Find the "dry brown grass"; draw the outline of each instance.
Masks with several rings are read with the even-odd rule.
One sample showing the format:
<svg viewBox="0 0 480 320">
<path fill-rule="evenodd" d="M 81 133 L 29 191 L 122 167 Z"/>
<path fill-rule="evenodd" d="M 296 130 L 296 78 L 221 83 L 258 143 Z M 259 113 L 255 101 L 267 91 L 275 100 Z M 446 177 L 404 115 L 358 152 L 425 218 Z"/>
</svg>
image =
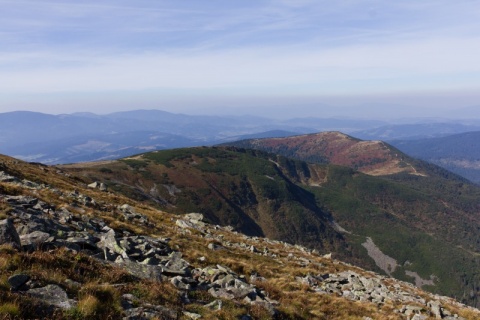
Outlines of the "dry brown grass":
<svg viewBox="0 0 480 320">
<path fill-rule="evenodd" d="M 78 310 L 87 318 L 96 319 L 102 319 L 120 317 L 122 309 L 120 303 L 119 291 L 107 284 L 87 283 L 81 289 L 78 294 L 79 300 Z"/>
<path fill-rule="evenodd" d="M 151 304 L 158 305 L 165 305 L 174 308 L 180 308 L 182 304 L 179 292 L 173 285 L 168 282 L 161 282 L 148 280 L 144 280 L 139 282 L 130 284 L 122 289 L 122 292 L 130 292 L 131 293 L 143 302 L 147 302 Z"/>
<path fill-rule="evenodd" d="M 365 271 L 320 257 L 280 243 L 268 243 L 260 238 L 258 242 L 224 230 L 211 230 L 215 240 L 205 238 L 203 233 L 192 230 L 183 235 L 175 225 L 176 216 L 158 210 L 143 203 L 139 203 L 120 195 L 86 188 L 86 177 L 70 177 L 55 174 L 56 168 L 50 167 L 33 166 L 17 161 L 14 165 L 17 176 L 50 185 L 66 193 L 77 189 L 81 193 L 89 196 L 100 204 L 99 208 L 81 207 L 89 217 L 101 217 L 112 227 L 129 230 L 136 233 L 172 238 L 170 245 L 183 253 L 184 258 L 195 267 L 220 264 L 227 266 L 239 274 L 249 275 L 256 272 L 268 281 L 255 283 L 269 298 L 279 301 L 279 319 L 362 319 L 364 315 L 377 319 L 399 319 L 392 311 L 398 306 L 386 304 L 380 308 L 371 303 L 352 302 L 338 296 L 317 294 L 294 279 L 297 275 L 332 273 L 350 270 L 366 275 Z M 171 284 L 152 281 L 138 281 L 122 270 L 99 262 L 85 255 L 72 253 L 62 249 L 49 252 L 35 252 L 31 254 L 19 252 L 7 246 L 0 246 L 0 305 L 18 306 L 22 317 L 32 316 L 36 302 L 27 299 L 19 302 L 14 294 L 10 293 L 6 280 L 9 276 L 18 272 L 24 272 L 40 283 L 63 283 L 65 279 L 71 279 L 83 284 L 82 290 L 66 287 L 69 294 L 79 299 L 79 307 L 68 314 L 49 315 L 49 317 L 59 319 L 76 319 L 100 317 L 113 318 L 119 315 L 119 294 L 132 293 L 144 302 L 165 305 L 177 310 L 184 308 L 201 314 L 206 319 L 236 319 L 247 312 L 256 319 L 271 319 L 264 308 L 247 306 L 238 302 L 225 301 L 222 311 L 213 311 L 203 308 L 200 302 L 211 302 L 212 297 L 205 292 L 190 292 L 191 299 L 200 303 L 183 306 L 179 293 Z M 5 184 L 0 184 L 0 193 L 15 194 L 29 194 L 49 203 L 59 206 L 65 204 L 65 198 L 49 189 L 37 191 L 25 190 Z M 154 228 L 119 221 L 115 207 L 127 203 L 138 212 L 145 215 L 155 224 Z M 227 251 L 212 251 L 207 248 L 209 241 L 252 244 L 262 250 L 265 246 L 270 252 L 278 254 L 277 258 L 266 257 L 243 249 L 227 247 Z M 448 309 L 470 320 L 480 318 L 476 312 L 447 305 Z M 304 257 L 312 262 L 306 266 L 300 266 L 297 260 L 287 258 L 289 251 L 296 257 Z M 8 205 L 0 203 L 0 214 L 9 210 Z M 107 301 L 108 308 L 104 309 L 98 302 Z M 207 257 L 205 262 L 197 261 L 200 256 Z M 16 161 L 0 157 L 0 161 Z M 121 284 L 122 286 L 114 287 L 106 284 Z"/>
</svg>

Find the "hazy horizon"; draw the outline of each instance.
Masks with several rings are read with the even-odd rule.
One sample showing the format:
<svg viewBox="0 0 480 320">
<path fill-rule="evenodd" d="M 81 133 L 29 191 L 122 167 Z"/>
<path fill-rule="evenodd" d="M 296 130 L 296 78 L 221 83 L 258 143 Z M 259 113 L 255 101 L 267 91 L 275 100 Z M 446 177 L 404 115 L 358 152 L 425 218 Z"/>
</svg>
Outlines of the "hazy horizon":
<svg viewBox="0 0 480 320">
<path fill-rule="evenodd" d="M 480 65 L 477 60 L 480 53 L 480 8 L 479 2 L 463 0 L 454 3 L 444 0 L 386 2 L 377 0 L 341 1 L 280 0 L 276 1 L 215 1 L 201 2 L 189 0 L 180 2 L 158 1 L 108 1 L 37 0 L 0 1 L 2 8 L 0 15 L 0 112 L 25 110 L 56 114 L 79 112 L 107 113 L 139 109 L 157 109 L 175 113 L 198 114 L 250 114 L 274 117 L 340 116 L 390 118 L 407 117 L 462 117 L 461 108 L 480 106 Z"/>
<path fill-rule="evenodd" d="M 297 118 L 340 119 L 365 120 L 378 120 L 393 123 L 401 123 L 426 122 L 451 121 L 480 120 L 480 107 L 452 108 L 440 108 L 420 109 L 413 107 L 411 109 L 404 106 L 392 106 L 386 110 L 383 106 L 370 107 L 354 106 L 304 106 L 300 112 L 287 106 L 279 107 L 272 107 L 264 106 L 261 108 L 256 107 L 223 108 L 205 108 L 201 110 L 196 109 L 192 110 L 171 110 L 155 108 L 120 109 L 101 112 L 97 110 L 74 110 L 70 112 L 55 112 L 31 110 L 15 110 L 0 112 L 0 114 L 12 112 L 36 112 L 51 115 L 74 115 L 91 114 L 101 116 L 119 112 L 129 112 L 147 110 L 151 110 L 194 116 L 248 117 L 255 117 L 276 120 L 285 120 Z"/>
</svg>

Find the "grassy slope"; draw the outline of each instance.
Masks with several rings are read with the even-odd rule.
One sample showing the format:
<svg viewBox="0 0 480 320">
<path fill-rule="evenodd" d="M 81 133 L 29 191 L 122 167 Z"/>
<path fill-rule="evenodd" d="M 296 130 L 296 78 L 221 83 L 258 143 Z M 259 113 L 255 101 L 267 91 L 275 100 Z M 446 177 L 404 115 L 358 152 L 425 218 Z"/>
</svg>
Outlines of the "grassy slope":
<svg viewBox="0 0 480 320">
<path fill-rule="evenodd" d="M 264 240 L 261 244 L 279 256 L 276 260 L 246 251 L 229 248 L 228 253 L 209 250 L 206 245 L 212 240 L 199 233 L 180 233 L 175 226 L 175 221 L 170 214 L 158 210 L 146 204 L 134 201 L 117 193 L 106 193 L 88 189 L 79 179 L 57 172 L 56 168 L 29 164 L 0 156 L 0 170 L 5 170 L 11 174 L 53 187 L 59 191 L 67 193 L 76 190 L 95 199 L 100 205 L 115 206 L 125 203 L 135 207 L 136 211 L 148 216 L 154 228 L 120 222 L 113 212 L 85 207 L 72 206 L 58 193 L 47 189 L 38 191 L 19 188 L 0 182 L 0 194 L 29 195 L 71 210 L 84 210 L 89 217 L 100 217 L 115 229 L 127 229 L 134 233 L 171 238 L 171 246 L 177 247 L 195 267 L 220 264 L 232 268 L 235 272 L 247 275 L 255 273 L 267 278 L 267 282 L 257 283 L 270 297 L 279 301 L 280 319 L 362 319 L 367 316 L 376 319 L 399 319 L 400 315 L 392 313 L 393 309 L 402 307 L 388 303 L 379 307 L 366 302 L 352 302 L 334 295 L 319 295 L 296 281 L 295 276 L 303 277 L 308 274 L 321 274 L 350 270 L 360 273 L 365 272 L 356 268 L 311 254 L 293 247 L 287 249 L 281 244 L 271 244 Z M 104 264 L 85 255 L 72 253 L 65 250 L 27 252 L 18 252 L 8 247 L 0 247 L 0 318 L 12 319 L 17 318 L 80 319 L 116 319 L 120 317 L 120 295 L 129 292 L 146 302 L 163 305 L 178 311 L 198 312 L 206 319 L 237 319 L 241 314 L 250 313 L 254 319 L 271 319 L 263 310 L 224 300 L 222 310 L 214 311 L 203 307 L 196 300 L 210 302 L 214 298 L 203 292 L 193 291 L 188 294 L 193 303 L 184 305 L 180 294 L 170 283 L 134 279 L 120 269 Z M 65 288 L 70 296 L 80 299 L 80 306 L 69 311 L 52 314 L 39 301 L 10 292 L 6 279 L 15 273 L 26 273 L 42 284 L 57 283 L 63 285 L 67 277 L 80 283 L 82 287 L 69 286 Z M 245 242 L 251 245 L 251 240 L 245 239 L 242 235 L 212 228 L 211 233 L 227 242 Z M 447 308 L 468 319 L 478 319 L 478 313 L 453 306 Z M 312 261 L 308 266 L 299 265 L 297 260 L 289 258 L 290 251 L 294 256 Z M 2 203 L 2 213 L 8 211 L 8 204 Z M 108 175 L 108 168 L 97 167 Z M 202 256 L 207 259 L 202 262 L 197 259 Z M 419 290 L 419 296 L 429 299 Z M 135 171 L 130 167 L 123 171 Z M 118 175 L 116 170 L 109 175 Z M 123 166 L 121 162 L 114 165 Z"/>
<path fill-rule="evenodd" d="M 383 183 L 380 179 L 368 183 L 366 178 L 355 187 L 357 191 L 356 195 L 386 212 L 390 213 L 390 218 L 400 219 L 410 233 L 417 227 L 430 238 L 423 239 L 431 244 L 426 247 L 435 248 L 430 252 L 426 250 L 424 261 L 434 261 L 438 259 L 432 252 L 445 251 L 438 242 L 432 243 L 433 238 L 452 243 L 454 249 L 446 257 L 446 264 L 450 263 L 449 255 L 458 257 L 463 263 L 459 266 L 453 263 L 449 268 L 464 285 L 478 293 L 479 280 L 474 268 L 478 268 L 480 247 L 479 231 L 480 221 L 478 200 L 480 196 L 480 189 L 461 177 L 437 166 L 410 157 L 385 143 L 383 155 L 378 160 L 378 164 L 387 168 L 387 170 L 380 170 L 374 173 L 368 168 L 369 159 L 377 158 L 364 148 L 348 153 L 343 152 L 345 144 L 353 145 L 359 144 L 360 140 L 343 135 L 343 139 L 339 139 L 342 135 L 327 132 L 325 133 L 280 139 L 258 139 L 235 142 L 233 145 L 271 151 L 298 159 L 315 163 L 325 163 L 316 159 L 324 158 L 329 163 L 346 165 L 364 172 L 376 174 L 378 172 L 382 173 Z M 379 246 L 386 252 L 399 252 L 388 247 L 396 247 L 397 240 L 384 241 L 380 238 L 377 242 L 383 242 Z M 388 171 L 388 162 L 396 158 L 398 169 L 406 168 L 403 172 Z M 394 181 L 396 185 L 395 189 L 383 187 L 386 181 Z M 366 159 L 367 167 L 360 165 L 359 159 Z M 417 265 L 426 271 L 425 262 Z M 477 297 L 468 298 L 478 304 Z M 467 288 L 463 296 L 470 295 Z M 347 202 L 344 194 L 342 202 Z M 413 246 L 418 247 L 416 239 Z M 466 257 L 459 257 L 465 253 Z M 343 208 L 348 212 L 352 210 Z M 446 273 L 445 278 L 450 278 Z M 338 193 L 344 193 L 343 189 Z"/>
<path fill-rule="evenodd" d="M 400 265 L 394 275 L 399 278 L 412 281 L 405 274 L 405 270 L 415 271 L 426 280 L 434 274 L 440 281 L 429 290 L 454 296 L 472 304 L 477 304 L 476 295 L 471 296 L 470 291 L 478 292 L 477 285 L 480 281 L 476 272 L 480 263 L 478 256 L 478 217 L 474 211 L 478 189 L 457 181 L 442 180 L 439 176 L 435 180 L 425 177 L 400 174 L 389 178 L 371 177 L 343 167 L 313 165 L 259 152 L 240 149 L 208 148 L 192 148 L 155 152 L 105 165 L 94 166 L 87 170 L 76 169 L 90 181 L 102 179 L 111 187 L 135 199 L 155 201 L 157 205 L 173 212 L 198 211 L 205 213 L 212 222 L 232 225 L 245 232 L 307 245 L 325 251 L 331 250 L 341 257 L 370 268 L 376 268 L 361 244 L 370 236 L 384 253 L 396 259 Z M 351 233 L 337 234 L 327 223 L 331 217 Z M 171 194 L 165 186 L 177 188 Z M 452 197 L 452 192 L 463 192 Z"/>
<path fill-rule="evenodd" d="M 89 173 L 89 179 L 95 180 L 101 177 L 111 188 L 138 200 L 149 200 L 172 212 L 201 211 L 211 222 L 226 225 L 230 225 L 247 234 L 268 237 L 312 246 L 324 251 L 336 250 L 341 252 L 345 246 L 342 236 L 333 229 L 328 222 L 328 215 L 317 206 L 312 193 L 297 185 L 288 177 L 289 173 L 278 169 L 277 165 L 261 152 L 244 150 L 240 152 L 232 150 L 213 148 L 193 148 L 149 153 L 138 159 L 127 159 L 112 163 L 107 167 L 102 165 Z M 279 159 L 274 160 L 289 162 L 285 158 Z M 295 169 L 292 173 L 299 174 Z"/>
<path fill-rule="evenodd" d="M 324 204 L 327 210 L 332 212 L 340 225 L 354 234 L 346 234 L 347 240 L 358 244 L 364 241 L 366 236 L 370 236 L 378 247 L 386 254 L 396 259 L 400 266 L 393 275 L 404 280 L 409 280 L 405 274 L 406 270 L 416 271 L 423 279 L 429 279 L 430 275 L 435 275 L 440 281 L 434 286 L 429 286 L 429 290 L 454 296 L 476 304 L 477 297 L 470 297 L 470 290 L 478 291 L 476 287 L 480 280 L 477 273 L 480 262 L 477 247 L 472 244 L 478 243 L 478 223 L 469 224 L 454 212 L 466 213 L 452 206 L 447 210 L 444 204 L 438 203 L 435 198 L 390 181 L 363 175 L 353 175 L 348 169 L 336 168 L 329 177 L 329 182 L 321 188 L 312 189 L 317 196 L 318 202 Z M 343 180 L 343 185 L 337 183 Z"/>
</svg>

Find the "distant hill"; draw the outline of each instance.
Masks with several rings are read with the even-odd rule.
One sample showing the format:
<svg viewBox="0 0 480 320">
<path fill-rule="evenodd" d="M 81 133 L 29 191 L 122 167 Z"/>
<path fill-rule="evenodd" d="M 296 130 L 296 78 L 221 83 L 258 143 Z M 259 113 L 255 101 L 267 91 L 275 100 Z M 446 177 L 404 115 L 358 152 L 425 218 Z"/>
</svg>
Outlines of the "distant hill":
<svg viewBox="0 0 480 320">
<path fill-rule="evenodd" d="M 393 145 L 404 152 L 413 156 L 438 165 L 446 169 L 456 173 L 476 183 L 480 183 L 480 131 L 476 131 L 443 137 L 417 140 L 394 140 L 390 142 Z"/>
<path fill-rule="evenodd" d="M 97 115 L 90 113 L 81 113 L 52 115 L 24 111 L 0 113 L 0 152 L 12 156 L 29 161 L 35 161 L 47 164 L 55 164 L 110 159 L 115 159 L 145 151 L 216 144 L 245 139 L 288 136 L 330 131 L 341 131 L 362 139 L 373 140 L 416 139 L 441 136 L 480 129 L 479 121 L 469 120 L 440 123 L 434 118 L 431 123 L 395 125 L 376 120 L 327 118 L 300 118 L 281 120 L 276 120 L 253 116 L 210 116 L 178 114 L 157 110 L 134 110 L 103 115 Z M 411 119 L 416 123 L 420 120 Z"/>
<path fill-rule="evenodd" d="M 261 132 L 236 136 L 229 137 L 225 139 L 222 139 L 226 141 L 216 141 L 215 145 L 216 144 L 227 143 L 227 141 L 234 141 L 250 139 L 270 138 L 285 137 L 299 135 L 300 133 L 288 131 L 280 130 L 270 130 L 272 131 Z"/>
<path fill-rule="evenodd" d="M 349 134 L 357 138 L 367 140 L 380 140 L 384 141 L 399 140 L 412 140 L 429 138 L 446 136 L 454 134 L 472 131 L 476 130 L 480 130 L 480 125 L 479 121 L 445 122 L 440 122 L 437 121 L 429 123 L 395 124 L 379 126 L 363 130 L 349 132 Z"/>
<path fill-rule="evenodd" d="M 179 114 L 156 110 L 135 110 L 104 115 L 97 115 L 90 113 L 82 113 L 51 115 L 33 112 L 18 112 L 0 113 L 0 152 L 26 160 L 51 164 L 119 158 L 148 150 L 204 145 L 209 145 L 239 139 L 258 137 L 271 137 L 320 131 L 329 128 L 348 128 L 353 131 L 384 123 L 376 121 L 328 119 L 297 119 L 281 121 L 251 116 L 208 116 Z"/>
<path fill-rule="evenodd" d="M 70 163 L 100 160 L 116 159 L 148 151 L 191 146 L 202 145 L 203 142 L 181 136 L 153 131 L 135 131 L 118 133 L 84 135 L 54 140 L 42 143 L 30 143 L 22 146 L 22 150 L 28 150 L 28 154 L 22 156 L 23 160 L 38 162 L 46 164 Z"/>
<path fill-rule="evenodd" d="M 405 172 L 416 174 L 424 174 L 421 172 L 417 172 L 416 168 L 412 166 L 412 160 L 407 158 L 409 157 L 381 141 L 363 141 L 339 132 L 323 132 L 319 133 L 282 138 L 262 139 L 251 139 L 228 143 L 226 144 L 238 147 L 261 150 L 282 155 L 288 157 L 315 163 L 329 163 L 339 165 L 346 166 L 370 175 L 384 175 Z"/>
<path fill-rule="evenodd" d="M 77 164 L 62 167 L 70 174 L 87 180 L 104 182 L 109 188 L 135 200 L 151 204 L 162 210 L 173 212 L 201 212 L 214 223 L 231 225 L 244 233 L 297 243 L 325 252 L 332 251 L 334 255 L 351 262 L 419 285 L 434 292 L 455 296 L 472 305 L 478 305 L 480 278 L 477 271 L 480 265 L 480 218 L 478 211 L 479 188 L 440 168 L 420 161 L 402 166 L 393 152 L 386 144 L 374 143 L 372 154 L 382 151 L 390 157 L 378 163 L 388 163 L 392 171 L 386 176 L 367 175 L 347 167 L 315 164 L 290 159 L 274 154 L 234 147 L 194 148 L 157 151 L 106 163 Z M 362 142 L 338 133 L 329 133 L 340 152 L 329 146 L 326 160 L 340 156 L 347 158 L 356 154 L 344 150 L 353 150 Z M 366 162 L 360 169 L 377 175 L 378 164 Z M 313 134 L 299 150 L 321 144 Z M 282 139 L 299 139 L 293 137 L 269 139 L 275 141 Z"/>
</svg>

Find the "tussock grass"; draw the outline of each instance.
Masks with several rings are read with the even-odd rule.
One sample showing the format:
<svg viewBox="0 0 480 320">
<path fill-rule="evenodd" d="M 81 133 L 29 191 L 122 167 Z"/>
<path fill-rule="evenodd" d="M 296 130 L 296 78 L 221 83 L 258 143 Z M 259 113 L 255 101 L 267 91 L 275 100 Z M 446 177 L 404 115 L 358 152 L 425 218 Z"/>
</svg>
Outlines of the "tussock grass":
<svg viewBox="0 0 480 320">
<path fill-rule="evenodd" d="M 95 319 L 105 319 L 109 318 L 114 319 L 120 317 L 122 308 L 121 308 L 119 292 L 110 285 L 94 283 L 88 283 L 83 286 L 79 292 L 79 302 L 77 308 L 80 313 L 86 318 Z"/>
<path fill-rule="evenodd" d="M 47 252 L 37 251 L 31 253 L 19 252 L 8 246 L 1 246 L 0 251 L 0 303 L 9 306 L 13 305 L 18 306 L 19 318 L 72 319 L 118 319 L 121 314 L 119 292 L 110 283 L 134 282 L 136 279 L 121 269 L 110 266 L 82 254 L 74 254 L 64 249 L 59 249 Z M 10 288 L 7 282 L 7 278 L 17 273 L 24 273 L 29 275 L 32 281 L 36 282 L 39 287 L 49 284 L 56 284 L 66 289 L 68 294 L 79 299 L 79 307 L 64 313 L 60 311 L 52 314 L 52 309 L 46 308 L 40 301 L 32 300 L 25 296 L 10 292 Z M 71 287 L 65 284 L 66 278 L 82 283 L 81 289 Z M 38 309 L 43 310 L 43 315 L 38 313 Z"/>
<path fill-rule="evenodd" d="M 18 304 L 14 303 L 7 303 L 0 304 L 0 317 L 12 317 L 12 318 L 20 316 L 20 308 Z"/>
<path fill-rule="evenodd" d="M 85 296 L 81 298 L 78 302 L 77 310 L 79 314 L 80 314 L 85 317 L 94 317 L 98 315 L 99 316 L 103 313 L 101 309 L 102 309 L 102 304 L 99 299 L 94 296 L 90 295 L 85 295 Z M 75 314 L 75 311 L 71 312 Z"/>
<path fill-rule="evenodd" d="M 162 282 L 147 280 L 142 280 L 142 281 L 135 283 L 130 284 L 122 289 L 122 292 L 128 293 L 126 292 L 132 293 L 135 297 L 143 302 L 147 302 L 154 305 L 163 305 L 177 309 L 181 307 L 182 303 L 180 295 L 177 289 L 173 285 L 168 282 Z"/>
</svg>

